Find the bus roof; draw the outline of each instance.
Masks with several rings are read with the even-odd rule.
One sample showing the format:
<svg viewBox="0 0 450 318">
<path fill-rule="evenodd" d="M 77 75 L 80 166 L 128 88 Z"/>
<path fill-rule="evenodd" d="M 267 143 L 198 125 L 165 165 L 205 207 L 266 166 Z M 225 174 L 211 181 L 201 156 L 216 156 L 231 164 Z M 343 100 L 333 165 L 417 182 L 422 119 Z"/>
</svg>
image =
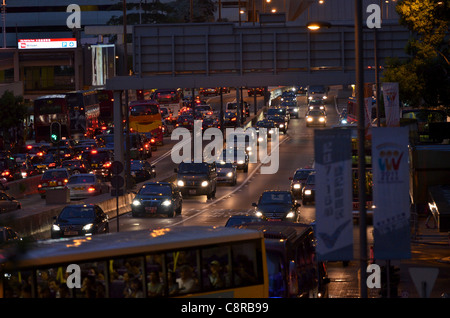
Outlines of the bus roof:
<svg viewBox="0 0 450 318">
<path fill-rule="evenodd" d="M 33 243 L 27 251 L 22 255 L 17 263 L 21 268 L 59 264 L 75 263 L 84 261 L 104 259 L 121 256 L 160 252 L 168 250 L 178 250 L 190 247 L 201 246 L 263 238 L 262 233 L 257 231 L 222 227 L 200 226 L 183 226 L 174 228 L 162 228 L 146 230 L 119 232 L 92 236 L 40 241 Z"/>
<path fill-rule="evenodd" d="M 257 230 L 263 232 L 266 239 L 275 239 L 279 240 L 281 239 L 290 240 L 294 240 L 298 237 L 300 237 L 312 229 L 312 225 L 301 223 L 297 223 L 281 221 L 276 222 L 270 221 L 262 221 L 258 222 L 250 223 L 245 223 L 239 226 L 239 228 L 244 229 L 250 229 Z"/>
<path fill-rule="evenodd" d="M 62 99 L 66 98 L 66 95 L 64 94 L 53 94 L 51 95 L 46 95 L 37 97 L 35 100 L 46 99 L 54 99 L 58 98 Z"/>
</svg>

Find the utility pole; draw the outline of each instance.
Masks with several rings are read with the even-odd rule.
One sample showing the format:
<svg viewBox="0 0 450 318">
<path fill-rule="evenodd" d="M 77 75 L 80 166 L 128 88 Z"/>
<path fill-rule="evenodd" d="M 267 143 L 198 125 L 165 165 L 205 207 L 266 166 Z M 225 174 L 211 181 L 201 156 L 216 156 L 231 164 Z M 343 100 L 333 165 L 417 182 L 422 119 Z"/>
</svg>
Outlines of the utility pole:
<svg viewBox="0 0 450 318">
<path fill-rule="evenodd" d="M 129 109 L 128 90 L 125 90 L 125 139 L 126 137 L 125 144 L 125 179 L 126 189 L 131 189 L 131 171 L 130 145 L 129 126 Z M 127 48 L 127 17 L 126 0 L 123 0 L 123 34 L 124 54 L 123 75 L 128 77 L 128 65 L 127 61 L 128 57 Z M 121 125 L 119 133 L 123 133 Z"/>
</svg>

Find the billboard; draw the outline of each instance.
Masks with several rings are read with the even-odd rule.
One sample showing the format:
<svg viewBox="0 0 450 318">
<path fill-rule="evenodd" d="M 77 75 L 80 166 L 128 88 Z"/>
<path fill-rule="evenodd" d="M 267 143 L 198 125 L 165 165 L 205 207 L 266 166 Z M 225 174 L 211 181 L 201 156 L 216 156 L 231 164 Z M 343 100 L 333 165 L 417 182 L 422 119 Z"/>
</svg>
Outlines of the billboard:
<svg viewBox="0 0 450 318">
<path fill-rule="evenodd" d="M 347 129 L 329 129 L 325 130 L 315 130 L 314 140 L 315 154 L 315 167 L 316 173 L 315 180 L 316 224 L 317 254 L 319 260 L 330 261 L 349 260 L 353 259 L 353 222 L 352 207 L 351 144 L 351 131 Z"/>
<path fill-rule="evenodd" d="M 58 39 L 18 39 L 18 49 L 65 49 L 67 48 L 72 49 L 77 47 L 77 42 L 76 38 L 62 38 Z"/>
<path fill-rule="evenodd" d="M 91 45 L 92 63 L 92 86 L 102 86 L 106 84 L 106 80 L 115 76 L 115 44 L 100 44 L 98 45 Z"/>
</svg>

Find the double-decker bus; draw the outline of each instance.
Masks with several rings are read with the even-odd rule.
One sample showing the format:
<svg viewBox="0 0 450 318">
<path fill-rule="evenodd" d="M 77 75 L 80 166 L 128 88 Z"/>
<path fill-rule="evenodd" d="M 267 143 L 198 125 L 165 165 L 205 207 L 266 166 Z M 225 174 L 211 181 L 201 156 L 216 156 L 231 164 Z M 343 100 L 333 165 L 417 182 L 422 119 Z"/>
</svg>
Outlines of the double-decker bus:
<svg viewBox="0 0 450 318">
<path fill-rule="evenodd" d="M 183 97 L 182 92 L 178 89 L 158 89 L 153 92 L 151 96 L 153 100 L 155 100 L 161 106 L 159 107 L 164 107 L 168 109 L 170 114 L 167 120 L 175 123 L 178 117 L 180 111 L 183 106 Z"/>
<path fill-rule="evenodd" d="M 160 110 L 159 105 L 156 101 L 150 100 L 145 100 L 141 101 L 135 101 L 131 102 L 129 107 L 130 111 L 129 118 L 129 126 L 132 131 L 146 134 L 150 133 L 151 137 L 155 139 L 157 145 L 163 145 L 163 133 L 162 116 Z"/>
<path fill-rule="evenodd" d="M 97 91 L 97 97 L 100 108 L 100 114 L 99 119 L 101 123 L 105 125 L 112 124 L 113 120 L 113 104 L 114 100 L 113 95 L 113 90 L 99 89 Z"/>
<path fill-rule="evenodd" d="M 266 298 L 269 294 L 269 286 L 265 243 L 263 233 L 259 231 L 224 227 L 198 226 L 175 227 L 113 233 L 34 242 L 17 258 L 7 260 L 7 251 L 3 250 L 0 259 L 0 295 L 4 298 L 22 297 L 25 289 L 32 298 L 64 297 L 71 298 L 113 298 L 136 297 L 142 298 L 187 297 Z M 59 286 L 59 294 L 44 293 L 45 289 L 54 286 Z M 129 291 L 126 277 L 133 286 Z M 97 292 L 91 292 L 94 285 Z M 72 271 L 74 276 L 69 276 Z"/>
<path fill-rule="evenodd" d="M 54 95 L 47 95 L 39 97 L 34 100 L 34 114 L 35 140 L 37 143 L 42 142 L 50 142 L 50 126 L 52 122 L 59 122 L 61 125 L 61 137 L 66 138 L 70 138 L 70 121 L 67 101 L 65 94 L 56 94 Z"/>
<path fill-rule="evenodd" d="M 95 132 L 99 127 L 100 106 L 99 104 L 96 90 L 84 90 L 82 91 L 73 91 L 71 92 L 65 93 L 69 111 L 70 123 L 70 131 L 72 138 L 77 140 L 85 138 L 92 138 L 95 134 Z"/>
</svg>

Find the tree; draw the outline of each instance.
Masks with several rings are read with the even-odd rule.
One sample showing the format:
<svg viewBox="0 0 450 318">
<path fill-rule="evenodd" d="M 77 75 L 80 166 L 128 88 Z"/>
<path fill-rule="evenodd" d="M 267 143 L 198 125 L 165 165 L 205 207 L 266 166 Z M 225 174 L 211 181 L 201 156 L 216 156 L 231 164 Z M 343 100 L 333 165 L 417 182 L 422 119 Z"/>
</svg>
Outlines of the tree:
<svg viewBox="0 0 450 318">
<path fill-rule="evenodd" d="M 23 121 L 25 117 L 27 112 L 27 108 L 23 101 L 23 96 L 14 96 L 14 92 L 6 90 L 0 99 L 0 122 L 1 132 L 5 140 L 16 142 L 16 140 L 11 140 L 11 136 L 10 131 L 11 128 L 17 128 L 17 131 L 21 132 L 23 128 Z"/>
<path fill-rule="evenodd" d="M 411 57 L 404 62 L 396 58 L 388 60 L 382 81 L 399 83 L 400 97 L 403 102 L 415 106 L 422 105 L 426 106 L 449 105 L 450 95 L 449 89 L 450 81 L 450 73 L 449 52 L 450 2 L 434 0 L 401 0 L 397 3 L 396 10 L 400 17 L 400 23 L 408 28 L 412 33 L 412 37 L 407 44 L 406 51 Z"/>
</svg>

